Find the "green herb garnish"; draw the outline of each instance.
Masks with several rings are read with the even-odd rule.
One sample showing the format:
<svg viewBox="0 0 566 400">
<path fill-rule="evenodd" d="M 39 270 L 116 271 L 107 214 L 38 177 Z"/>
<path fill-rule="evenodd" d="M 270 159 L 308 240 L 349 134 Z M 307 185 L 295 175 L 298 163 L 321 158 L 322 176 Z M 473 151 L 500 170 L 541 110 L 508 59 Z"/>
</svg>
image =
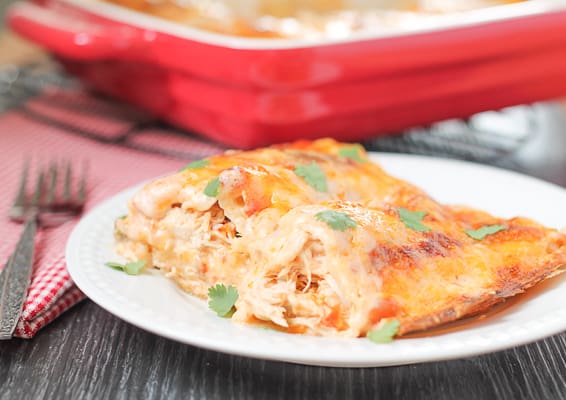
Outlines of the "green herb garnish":
<svg viewBox="0 0 566 400">
<path fill-rule="evenodd" d="M 324 173 L 316 162 L 313 161 L 310 165 L 297 165 L 294 170 L 295 174 L 303 178 L 307 184 L 308 184 L 316 190 L 320 192 L 328 192 L 326 177 Z"/>
<path fill-rule="evenodd" d="M 210 309 L 216 312 L 218 316 L 223 317 L 231 317 L 231 316 L 235 310 L 234 306 L 239 296 L 237 289 L 233 286 L 226 287 L 224 284 L 218 284 L 208 288 L 208 294 L 209 300 L 208 305 Z"/>
<path fill-rule="evenodd" d="M 422 224 L 422 220 L 427 213 L 426 211 L 417 211 L 413 212 L 409 210 L 403 208 L 399 208 L 398 210 L 400 218 L 407 228 L 417 231 L 422 232 L 430 231 L 432 229 Z"/>
<path fill-rule="evenodd" d="M 122 271 L 129 275 L 139 275 L 143 269 L 146 264 L 146 260 L 138 260 L 140 261 L 135 261 L 124 264 L 113 262 L 109 262 L 105 263 L 106 266 Z"/>
<path fill-rule="evenodd" d="M 506 229 L 506 226 L 500 225 L 490 225 L 488 226 L 484 226 L 476 230 L 466 230 L 465 233 L 469 236 L 473 238 L 473 239 L 480 240 L 484 239 L 487 235 L 490 235 Z"/>
<path fill-rule="evenodd" d="M 345 213 L 332 210 L 323 211 L 319 212 L 314 216 L 320 221 L 325 222 L 333 229 L 341 231 L 344 231 L 348 228 L 353 228 L 357 226 L 356 222 L 347 214 Z"/>
<path fill-rule="evenodd" d="M 368 332 L 366 337 L 371 341 L 375 343 L 388 343 L 392 341 L 394 337 L 398 332 L 400 324 L 397 319 L 393 319 L 386 322 L 380 329 Z"/>
<path fill-rule="evenodd" d="M 200 160 L 194 161 L 190 163 L 181 169 L 180 171 L 183 171 L 189 169 L 198 169 L 203 168 L 209 165 L 210 163 L 211 162 L 207 159 L 202 159 Z"/>
<path fill-rule="evenodd" d="M 217 197 L 219 192 L 220 184 L 219 177 L 215 177 L 217 178 L 212 179 L 206 186 L 204 190 L 204 194 L 210 197 Z"/>
<path fill-rule="evenodd" d="M 368 161 L 361 157 L 361 150 L 359 145 L 355 145 L 346 146 L 339 149 L 338 154 L 343 157 L 353 160 L 360 163 L 365 163 Z"/>
</svg>

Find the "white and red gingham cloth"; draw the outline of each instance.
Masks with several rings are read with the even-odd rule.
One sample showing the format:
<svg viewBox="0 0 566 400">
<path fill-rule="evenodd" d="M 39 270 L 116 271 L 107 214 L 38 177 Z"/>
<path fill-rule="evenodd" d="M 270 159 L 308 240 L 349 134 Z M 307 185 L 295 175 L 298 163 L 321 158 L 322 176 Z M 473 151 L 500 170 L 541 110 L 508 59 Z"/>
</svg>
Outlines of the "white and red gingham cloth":
<svg viewBox="0 0 566 400">
<path fill-rule="evenodd" d="M 22 226 L 9 220 L 7 216 L 19 183 L 23 160 L 28 157 L 41 162 L 52 158 L 76 161 L 78 166 L 87 159 L 89 165 L 86 212 L 102 201 L 123 189 L 146 179 L 177 170 L 188 161 L 146 153 L 132 149 L 100 142 L 71 133 L 68 127 L 90 128 L 109 138 L 116 132 L 123 132 L 124 125 L 114 114 L 110 118 L 86 116 L 79 110 L 66 110 L 60 107 L 50 111 L 50 94 L 29 101 L 25 108 L 12 111 L 0 116 L 0 225 L 0 270 L 4 267 L 18 240 Z M 17 325 L 14 336 L 24 338 L 31 338 L 43 327 L 73 305 L 86 297 L 73 283 L 66 269 L 64 254 L 67 239 L 76 222 L 72 221 L 61 226 L 40 230 L 37 235 L 33 275 L 21 317 Z M 208 156 L 223 151 L 221 147 L 190 138 L 184 138 L 155 130 L 137 134 L 133 141 L 141 146 L 180 150 L 185 146 L 186 153 L 192 154 L 194 159 Z M 74 105 L 89 101 L 89 97 L 80 92 L 61 94 L 57 96 L 71 96 Z M 43 120 L 30 117 L 33 110 L 63 123 L 54 125 Z M 48 115 L 49 111 L 58 115 Z"/>
</svg>

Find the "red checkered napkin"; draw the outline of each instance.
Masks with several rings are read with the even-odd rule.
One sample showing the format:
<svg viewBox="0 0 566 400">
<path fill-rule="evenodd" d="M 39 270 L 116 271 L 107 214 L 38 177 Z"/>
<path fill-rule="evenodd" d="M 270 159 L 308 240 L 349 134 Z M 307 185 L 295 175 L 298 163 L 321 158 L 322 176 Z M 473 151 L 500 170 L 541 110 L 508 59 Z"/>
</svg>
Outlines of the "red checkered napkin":
<svg viewBox="0 0 566 400">
<path fill-rule="evenodd" d="M 151 154 L 122 146 L 107 144 L 79 135 L 67 124 L 47 124 L 41 118 L 31 117 L 32 108 L 25 108 L 0 116 L 0 185 L 2 192 L 0 199 L 0 269 L 4 267 L 18 240 L 22 226 L 9 221 L 7 213 L 18 186 L 23 160 L 27 157 L 40 162 L 54 157 L 74 161 L 79 165 L 86 159 L 89 164 L 89 176 L 87 194 L 86 212 L 97 204 L 123 189 L 149 178 L 177 170 L 188 161 Z M 33 275 L 23 311 L 15 331 L 15 337 L 31 338 L 44 326 L 85 297 L 72 281 L 66 269 L 64 254 L 66 242 L 76 222 L 72 221 L 61 226 L 40 230 L 37 235 Z M 182 151 L 195 159 L 208 156 L 223 150 L 219 147 L 187 137 L 181 141 L 180 136 L 152 130 L 141 134 L 133 143 L 142 142 L 145 149 L 152 147 Z M 120 129 L 123 133 L 123 126 L 100 119 L 91 119 L 88 126 L 105 135 L 112 136 L 112 129 Z M 71 121 L 75 117 L 71 111 L 68 116 L 57 115 L 58 120 Z"/>
</svg>

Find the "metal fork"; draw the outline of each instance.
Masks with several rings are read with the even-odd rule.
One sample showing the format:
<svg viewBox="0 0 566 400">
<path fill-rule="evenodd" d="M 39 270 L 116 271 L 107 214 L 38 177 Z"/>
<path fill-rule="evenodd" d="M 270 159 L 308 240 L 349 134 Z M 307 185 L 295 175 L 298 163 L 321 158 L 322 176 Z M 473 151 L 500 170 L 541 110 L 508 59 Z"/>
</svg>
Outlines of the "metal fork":
<svg viewBox="0 0 566 400">
<path fill-rule="evenodd" d="M 18 192 L 9 212 L 9 216 L 11 220 L 24 223 L 23 231 L 14 251 L 0 275 L 0 339 L 11 339 L 22 311 L 30 281 L 33 263 L 35 235 L 38 227 L 46 227 L 59 225 L 74 218 L 81 213 L 85 202 L 87 169 L 86 163 L 79 179 L 73 178 L 73 171 L 70 162 L 50 162 L 47 167 L 40 168 L 35 179 L 35 188 L 30 197 L 26 193 L 30 163 L 26 161 L 23 168 Z"/>
</svg>

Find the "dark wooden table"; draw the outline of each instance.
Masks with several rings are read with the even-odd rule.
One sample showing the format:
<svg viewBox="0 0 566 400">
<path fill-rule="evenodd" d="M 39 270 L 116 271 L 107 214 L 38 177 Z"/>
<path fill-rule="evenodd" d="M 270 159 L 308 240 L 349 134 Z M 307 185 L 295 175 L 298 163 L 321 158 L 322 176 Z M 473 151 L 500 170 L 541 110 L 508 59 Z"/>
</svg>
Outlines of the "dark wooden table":
<svg viewBox="0 0 566 400">
<path fill-rule="evenodd" d="M 127 324 L 87 300 L 72 309 L 43 330 L 32 340 L 13 340 L 0 342 L 0 399 L 151 399 L 155 398 L 210 399 L 358 399 L 373 398 L 396 399 L 551 399 L 566 398 L 566 333 L 532 344 L 501 352 L 460 360 L 381 368 L 351 369 L 313 367 L 239 357 L 203 350 L 159 337 Z M 543 112 L 536 137 L 516 153 L 519 169 L 566 187 L 566 119 L 563 105 L 555 104 Z"/>
</svg>

